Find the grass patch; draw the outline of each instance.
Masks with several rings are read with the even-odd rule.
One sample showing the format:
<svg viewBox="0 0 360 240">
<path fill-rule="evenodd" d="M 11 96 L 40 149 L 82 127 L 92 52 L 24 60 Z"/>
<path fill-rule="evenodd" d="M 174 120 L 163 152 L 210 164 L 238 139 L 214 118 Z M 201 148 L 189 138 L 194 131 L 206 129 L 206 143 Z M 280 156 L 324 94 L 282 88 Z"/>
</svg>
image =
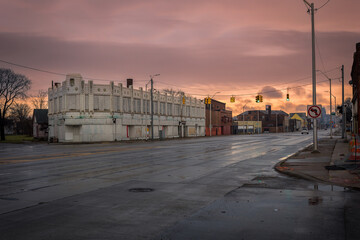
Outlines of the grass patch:
<svg viewBox="0 0 360 240">
<path fill-rule="evenodd" d="M 0 143 L 21 143 L 25 141 L 34 141 L 34 138 L 32 136 L 22 135 L 6 135 L 5 137 L 5 141 L 0 141 Z"/>
</svg>

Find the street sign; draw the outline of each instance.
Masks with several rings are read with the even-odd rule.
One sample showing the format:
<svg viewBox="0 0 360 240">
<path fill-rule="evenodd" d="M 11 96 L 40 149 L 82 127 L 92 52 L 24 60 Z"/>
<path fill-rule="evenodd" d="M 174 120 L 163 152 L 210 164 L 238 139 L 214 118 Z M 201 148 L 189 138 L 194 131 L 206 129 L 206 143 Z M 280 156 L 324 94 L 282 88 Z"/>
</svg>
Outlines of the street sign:
<svg viewBox="0 0 360 240">
<path fill-rule="evenodd" d="M 317 118 L 321 116 L 321 107 L 317 105 L 311 105 L 313 106 L 308 106 L 308 116 L 310 116 L 312 118 Z"/>
</svg>

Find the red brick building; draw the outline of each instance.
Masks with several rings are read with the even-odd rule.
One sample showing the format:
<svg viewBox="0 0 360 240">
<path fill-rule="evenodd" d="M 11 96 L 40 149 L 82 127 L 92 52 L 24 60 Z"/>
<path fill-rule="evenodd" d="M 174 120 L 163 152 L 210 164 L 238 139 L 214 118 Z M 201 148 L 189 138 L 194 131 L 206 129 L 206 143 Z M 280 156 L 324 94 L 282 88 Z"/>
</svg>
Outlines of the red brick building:
<svg viewBox="0 0 360 240">
<path fill-rule="evenodd" d="M 219 135 L 230 135 L 231 133 L 232 121 L 232 111 L 226 110 L 226 104 L 212 99 L 211 102 L 211 120 L 212 130 L 211 134 L 212 136 Z M 210 136 L 210 106 L 208 103 L 206 106 L 206 136 Z"/>
<path fill-rule="evenodd" d="M 262 132 L 276 133 L 277 132 L 284 132 L 288 131 L 286 122 L 287 120 L 288 114 L 285 112 L 281 110 L 271 110 L 271 106 L 268 106 L 267 110 L 250 110 L 243 113 L 237 116 L 237 120 L 240 121 L 261 121 L 262 123 Z"/>
</svg>

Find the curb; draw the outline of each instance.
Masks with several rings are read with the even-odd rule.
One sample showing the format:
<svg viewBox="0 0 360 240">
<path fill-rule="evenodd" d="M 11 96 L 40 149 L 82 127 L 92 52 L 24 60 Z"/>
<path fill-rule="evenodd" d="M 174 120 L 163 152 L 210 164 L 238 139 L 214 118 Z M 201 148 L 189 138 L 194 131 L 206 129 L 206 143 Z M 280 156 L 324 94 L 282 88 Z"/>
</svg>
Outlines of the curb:
<svg viewBox="0 0 360 240">
<path fill-rule="evenodd" d="M 335 183 L 330 181 L 323 180 L 307 174 L 304 174 L 298 171 L 292 171 L 290 167 L 284 166 L 283 166 L 286 162 L 287 160 L 303 151 L 305 149 L 312 145 L 313 144 L 310 144 L 300 150 L 281 159 L 281 161 L 274 165 L 274 167 L 275 171 L 279 172 L 279 173 L 298 178 L 307 180 L 314 181 L 330 185 L 334 185 L 354 190 L 360 191 L 360 188 L 351 186 L 344 184 Z"/>
</svg>

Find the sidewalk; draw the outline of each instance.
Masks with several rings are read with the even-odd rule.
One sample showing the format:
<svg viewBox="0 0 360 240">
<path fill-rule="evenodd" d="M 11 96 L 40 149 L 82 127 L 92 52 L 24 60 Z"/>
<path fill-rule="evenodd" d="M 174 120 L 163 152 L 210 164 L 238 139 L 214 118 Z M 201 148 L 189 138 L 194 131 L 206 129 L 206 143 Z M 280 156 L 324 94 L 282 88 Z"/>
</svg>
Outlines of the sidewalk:
<svg viewBox="0 0 360 240">
<path fill-rule="evenodd" d="M 344 140 L 338 137 L 334 137 L 333 139 L 325 138 L 319 140 L 318 147 L 320 153 L 312 153 L 312 145 L 304 149 L 275 165 L 275 169 L 279 172 L 293 176 L 304 178 L 310 180 L 317 181 L 333 185 L 336 185 L 360 190 L 360 159 L 358 162 L 350 161 L 348 159 L 350 155 L 349 148 L 349 143 L 344 143 Z"/>
</svg>

